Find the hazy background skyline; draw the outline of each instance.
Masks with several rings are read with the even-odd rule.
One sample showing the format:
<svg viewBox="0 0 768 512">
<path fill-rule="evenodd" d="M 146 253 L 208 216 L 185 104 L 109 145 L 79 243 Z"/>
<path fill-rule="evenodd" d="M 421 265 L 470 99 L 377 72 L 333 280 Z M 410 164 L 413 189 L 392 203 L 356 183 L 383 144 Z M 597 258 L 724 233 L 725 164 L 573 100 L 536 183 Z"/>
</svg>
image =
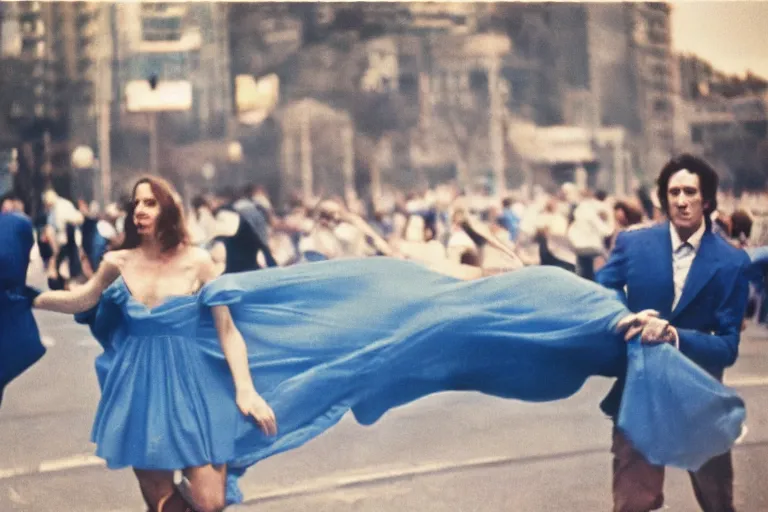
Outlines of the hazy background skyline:
<svg viewBox="0 0 768 512">
<path fill-rule="evenodd" d="M 672 45 L 677 52 L 692 53 L 712 62 L 713 66 L 720 71 L 742 75 L 749 69 L 764 78 L 768 78 L 768 1 L 720 1 L 712 2 L 694 1 L 672 2 Z"/>
</svg>

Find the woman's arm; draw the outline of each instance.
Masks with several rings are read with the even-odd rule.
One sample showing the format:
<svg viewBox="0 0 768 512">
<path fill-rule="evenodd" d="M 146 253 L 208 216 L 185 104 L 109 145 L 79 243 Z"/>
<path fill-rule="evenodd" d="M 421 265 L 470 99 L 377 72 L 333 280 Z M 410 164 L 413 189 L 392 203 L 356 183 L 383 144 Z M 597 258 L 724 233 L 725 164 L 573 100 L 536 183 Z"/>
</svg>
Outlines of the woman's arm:
<svg viewBox="0 0 768 512">
<path fill-rule="evenodd" d="M 236 403 L 242 414 L 253 417 L 263 432 L 267 435 L 275 435 L 277 431 L 276 418 L 271 408 L 261 396 L 256 391 L 250 372 L 247 351 L 244 339 L 234 323 L 228 305 L 212 306 L 212 311 L 220 343 L 234 380 L 236 395 Z"/>
<path fill-rule="evenodd" d="M 257 392 L 255 388 L 248 363 L 248 356 L 245 341 L 234 323 L 228 305 L 219 305 L 211 308 L 220 343 L 234 381 L 236 394 L 236 403 L 242 414 L 252 416 L 266 435 L 275 435 L 277 431 L 276 418 L 271 408 Z M 200 250 L 200 267 L 199 278 L 202 283 L 207 283 L 218 275 L 213 260 L 204 251 Z"/>
<path fill-rule="evenodd" d="M 97 305 L 102 293 L 120 274 L 119 266 L 112 262 L 104 259 L 95 274 L 86 284 L 71 291 L 58 290 L 52 291 L 46 291 L 37 296 L 33 303 L 33 307 L 46 310 L 68 314 L 74 314 L 86 311 Z"/>
<path fill-rule="evenodd" d="M 484 239 L 489 245 L 503 253 L 518 264 L 521 267 L 525 265 L 523 262 L 514 250 L 506 244 L 502 242 L 492 233 L 488 227 L 475 221 L 467 216 L 467 220 L 462 224 L 462 228 L 467 232 L 472 232 L 476 235 Z"/>
</svg>

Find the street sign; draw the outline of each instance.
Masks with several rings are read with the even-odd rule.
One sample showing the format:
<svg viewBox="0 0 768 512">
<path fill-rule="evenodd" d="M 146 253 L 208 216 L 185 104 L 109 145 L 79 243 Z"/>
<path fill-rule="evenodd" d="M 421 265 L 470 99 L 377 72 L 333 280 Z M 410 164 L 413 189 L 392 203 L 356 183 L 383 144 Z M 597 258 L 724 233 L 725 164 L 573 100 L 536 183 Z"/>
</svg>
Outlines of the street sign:
<svg viewBox="0 0 768 512">
<path fill-rule="evenodd" d="M 238 75 L 235 79 L 235 100 L 239 121 L 244 124 L 251 125 L 258 125 L 271 114 L 279 102 L 280 92 L 280 80 L 276 74 L 270 74 L 257 80 L 251 75 Z"/>
<path fill-rule="evenodd" d="M 158 81 L 153 91 L 148 80 L 132 80 L 125 86 L 126 104 L 128 112 L 151 112 L 174 111 L 186 111 L 192 108 L 192 84 L 188 81 Z"/>
</svg>

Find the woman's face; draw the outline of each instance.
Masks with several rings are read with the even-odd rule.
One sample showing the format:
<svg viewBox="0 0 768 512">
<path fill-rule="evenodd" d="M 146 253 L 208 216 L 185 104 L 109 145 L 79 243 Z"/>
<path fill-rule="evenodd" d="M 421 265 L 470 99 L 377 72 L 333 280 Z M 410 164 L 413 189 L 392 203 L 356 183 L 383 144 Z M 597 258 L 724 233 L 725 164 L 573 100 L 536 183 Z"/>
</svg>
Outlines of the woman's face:
<svg viewBox="0 0 768 512">
<path fill-rule="evenodd" d="M 149 183 L 141 183 L 136 187 L 134 198 L 134 210 L 133 219 L 137 229 L 138 234 L 142 236 L 155 236 L 157 220 L 160 214 L 160 206 L 152 191 L 151 187 Z"/>
</svg>

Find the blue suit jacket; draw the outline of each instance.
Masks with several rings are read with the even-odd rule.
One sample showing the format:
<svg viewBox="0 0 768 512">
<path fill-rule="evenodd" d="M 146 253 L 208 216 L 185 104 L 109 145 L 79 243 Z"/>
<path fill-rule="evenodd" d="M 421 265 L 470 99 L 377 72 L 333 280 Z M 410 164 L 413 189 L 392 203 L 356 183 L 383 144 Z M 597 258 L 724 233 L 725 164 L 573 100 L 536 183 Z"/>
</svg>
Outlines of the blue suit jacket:
<svg viewBox="0 0 768 512">
<path fill-rule="evenodd" d="M 721 380 L 726 367 L 733 365 L 737 358 L 742 323 L 747 303 L 749 258 L 743 250 L 735 248 L 707 228 L 689 272 L 678 304 L 673 311 L 674 291 L 670 222 L 622 233 L 616 239 L 615 246 L 606 264 L 596 275 L 596 281 L 607 287 L 624 292 L 624 299 L 630 311 L 637 312 L 647 309 L 655 309 L 676 328 L 679 335 L 681 352 L 715 377 Z M 602 410 L 613 417 L 618 412 L 624 381 L 626 365 L 617 372 L 619 379 L 601 405 Z"/>
</svg>

